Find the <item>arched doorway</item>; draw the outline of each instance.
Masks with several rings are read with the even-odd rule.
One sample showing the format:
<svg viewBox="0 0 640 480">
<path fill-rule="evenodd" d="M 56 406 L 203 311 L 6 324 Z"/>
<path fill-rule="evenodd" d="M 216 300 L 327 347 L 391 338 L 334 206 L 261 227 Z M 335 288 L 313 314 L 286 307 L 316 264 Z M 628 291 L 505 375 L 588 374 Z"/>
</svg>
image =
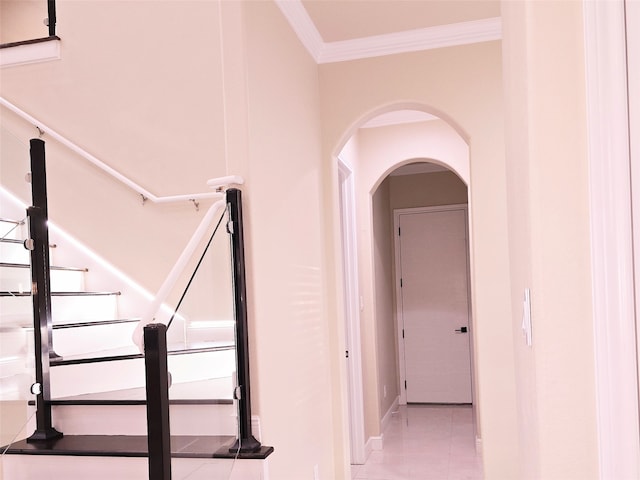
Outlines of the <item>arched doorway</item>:
<svg viewBox="0 0 640 480">
<path fill-rule="evenodd" d="M 448 170 L 465 185 L 469 186 L 469 148 L 463 136 L 446 121 L 422 110 L 403 110 L 395 113 L 394 121 L 386 122 L 383 115 L 373 114 L 359 122 L 337 156 L 344 172 L 346 165 L 354 191 L 351 207 L 340 201 L 343 223 L 343 261 L 353 254 L 344 248 L 347 236 L 355 236 L 357 259 L 350 281 L 345 274 L 344 305 L 360 306 L 345 315 L 347 340 L 355 322 L 359 328 L 359 338 L 351 338 L 360 348 L 349 347 L 349 362 L 347 368 L 349 372 L 350 422 L 352 463 L 362 463 L 357 451 L 364 452 L 365 459 L 371 450 L 382 447 L 382 432 L 400 398 L 396 334 L 392 333 L 389 347 L 389 331 L 395 331 L 395 312 L 390 315 L 382 313 L 395 310 L 393 281 L 385 287 L 376 274 L 375 241 L 374 230 L 380 227 L 374 219 L 375 194 L 388 175 L 399 167 L 426 159 L 432 164 L 440 165 L 439 170 Z M 344 220 L 349 214 L 354 217 L 351 225 L 345 225 Z M 356 364 L 362 365 L 361 371 L 353 373 Z M 344 174 L 338 185 L 344 185 Z"/>
</svg>

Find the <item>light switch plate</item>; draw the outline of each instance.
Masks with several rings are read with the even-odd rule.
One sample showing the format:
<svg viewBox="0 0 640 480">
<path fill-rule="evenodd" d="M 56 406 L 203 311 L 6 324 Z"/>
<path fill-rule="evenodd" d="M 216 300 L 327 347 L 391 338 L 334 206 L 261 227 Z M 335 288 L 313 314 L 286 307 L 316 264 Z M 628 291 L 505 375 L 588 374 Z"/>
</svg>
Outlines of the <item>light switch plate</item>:
<svg viewBox="0 0 640 480">
<path fill-rule="evenodd" d="M 524 291 L 523 309 L 522 328 L 523 332 L 527 346 L 532 347 L 532 334 L 531 313 L 531 309 L 530 292 L 529 288 L 525 288 Z"/>
</svg>

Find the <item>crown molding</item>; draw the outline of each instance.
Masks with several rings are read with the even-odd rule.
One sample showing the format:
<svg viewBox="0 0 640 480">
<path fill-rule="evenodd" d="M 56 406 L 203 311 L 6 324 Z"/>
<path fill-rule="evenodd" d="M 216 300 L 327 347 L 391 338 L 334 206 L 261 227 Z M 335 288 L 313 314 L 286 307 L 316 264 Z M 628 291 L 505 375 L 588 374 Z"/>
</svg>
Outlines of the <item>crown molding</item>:
<svg viewBox="0 0 640 480">
<path fill-rule="evenodd" d="M 330 63 L 396 54 L 497 40 L 501 39 L 502 33 L 502 26 L 500 17 L 486 19 L 432 27 L 350 40 L 326 43 L 324 44 L 317 63 Z"/>
<path fill-rule="evenodd" d="M 502 23 L 499 17 L 419 29 L 342 41 L 324 42 L 315 25 L 300 0 L 274 0 L 277 4 L 304 46 L 318 64 L 346 61 L 402 53 L 498 40 L 502 39 Z"/>
<path fill-rule="evenodd" d="M 325 44 L 315 25 L 300 0 L 274 0 L 291 26 L 301 42 L 317 63 Z"/>
</svg>

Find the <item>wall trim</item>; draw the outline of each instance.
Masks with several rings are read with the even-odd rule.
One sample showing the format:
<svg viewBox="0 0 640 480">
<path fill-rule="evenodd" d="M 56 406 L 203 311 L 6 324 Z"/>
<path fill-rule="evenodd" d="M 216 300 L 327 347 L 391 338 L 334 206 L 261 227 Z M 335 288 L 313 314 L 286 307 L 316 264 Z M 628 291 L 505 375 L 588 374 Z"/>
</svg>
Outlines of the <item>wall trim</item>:
<svg viewBox="0 0 640 480">
<path fill-rule="evenodd" d="M 369 437 L 366 443 L 365 448 L 366 458 L 368 458 L 372 451 L 379 451 L 383 449 L 383 435 L 378 436 L 373 436 Z"/>
<path fill-rule="evenodd" d="M 593 316 L 600 478 L 604 480 L 627 478 L 640 478 L 640 430 L 638 412 L 638 382 L 636 360 L 635 313 L 632 232 L 630 161 L 627 98 L 627 84 L 624 0 L 597 2 L 583 0 L 585 27 L 585 47 L 588 135 L 588 153 L 590 184 L 592 288 L 593 292 Z"/>
<path fill-rule="evenodd" d="M 337 161 L 339 182 L 338 187 L 340 191 L 339 198 L 341 213 L 342 258 L 341 260 L 344 278 L 343 285 L 344 306 L 345 310 L 344 325 L 346 347 L 349 352 L 349 358 L 347 362 L 348 383 L 347 387 L 349 412 L 350 451 L 352 464 L 364 464 L 367 457 L 365 439 L 363 376 L 359 302 L 358 270 L 356 250 L 357 246 L 357 232 L 355 206 L 355 183 L 353 171 L 342 158 L 338 157 Z"/>
<path fill-rule="evenodd" d="M 396 397 L 389 408 L 386 413 L 383 417 L 381 421 L 381 431 L 384 435 L 384 433 L 388 427 L 394 413 L 397 413 L 399 406 L 399 396 Z"/>
<path fill-rule="evenodd" d="M 487 19 L 430 27 L 426 28 L 349 40 L 324 43 L 317 60 L 318 64 L 339 62 L 388 55 L 434 49 L 489 41 L 500 40 L 502 36 L 502 24 L 500 16 Z"/>
<path fill-rule="evenodd" d="M 500 17 L 437 26 L 394 33 L 340 41 L 324 42 L 321 36 L 300 0 L 275 0 L 278 6 L 304 46 L 318 64 L 339 62 L 395 54 L 498 40 L 502 39 L 502 22 Z"/>
</svg>

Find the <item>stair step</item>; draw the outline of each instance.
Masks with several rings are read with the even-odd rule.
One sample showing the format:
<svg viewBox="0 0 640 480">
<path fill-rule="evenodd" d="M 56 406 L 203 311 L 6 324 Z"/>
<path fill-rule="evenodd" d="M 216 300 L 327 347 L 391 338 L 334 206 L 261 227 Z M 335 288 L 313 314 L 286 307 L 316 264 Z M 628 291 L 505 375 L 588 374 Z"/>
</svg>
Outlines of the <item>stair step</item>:
<svg viewBox="0 0 640 480">
<path fill-rule="evenodd" d="M 23 239 L 7 238 L 6 239 L 0 238 L 0 257 L 3 262 L 14 263 L 26 263 L 30 262 L 30 253 L 24 246 Z"/>
<path fill-rule="evenodd" d="M 6 292 L 17 291 L 27 293 L 31 290 L 31 275 L 30 264 L 2 262 L 0 265 L 1 270 L 0 283 L 0 291 Z M 51 289 L 55 291 L 84 291 L 84 276 L 87 271 L 86 269 L 69 267 L 60 267 L 52 266 L 50 275 Z"/>
<path fill-rule="evenodd" d="M 52 297 L 88 297 L 105 296 L 117 296 L 121 294 L 120 292 L 103 292 L 81 291 L 52 291 L 51 294 Z M 31 292 L 9 291 L 0 291 L 0 297 L 31 297 Z"/>
<path fill-rule="evenodd" d="M 30 264 L 26 263 L 16 262 L 9 262 L 3 261 L 5 262 L 0 262 L 0 267 L 30 269 Z M 87 272 L 89 269 L 78 267 L 52 266 L 49 266 L 51 270 L 70 271 L 83 272 Z"/>
<path fill-rule="evenodd" d="M 85 405 L 72 404 L 55 402 L 52 406 L 53 427 L 67 435 L 145 435 L 147 431 L 146 416 L 146 403 L 142 401 L 121 401 L 116 404 L 111 403 L 105 404 L 97 402 Z M 237 409 L 231 400 L 212 402 L 192 401 L 170 402 L 170 427 L 173 435 L 226 435 L 235 436 L 237 432 Z M 35 423 L 28 430 L 35 430 Z M 30 410 L 35 412 L 35 406 Z"/>
<path fill-rule="evenodd" d="M 136 480 L 148 478 L 147 436 L 66 435 L 61 438 L 46 443 L 32 444 L 22 441 L 15 443 L 3 458 L 4 478 L 14 480 L 85 478 L 89 476 L 94 480 Z M 262 447 L 259 452 L 249 454 L 230 452 L 234 438 L 227 436 L 175 436 L 171 438 L 172 462 L 172 477 L 199 480 L 215 478 L 225 478 L 231 480 L 254 480 L 260 478 L 268 478 L 267 464 L 265 460 L 273 451 L 273 447 Z"/>
<path fill-rule="evenodd" d="M 51 366 L 57 366 L 100 363 L 144 358 L 144 356 L 139 350 L 137 346 L 129 342 L 129 345 L 121 348 L 108 350 L 93 351 L 88 354 L 70 355 L 63 358 L 51 361 Z M 235 348 L 234 343 L 224 342 L 206 342 L 208 343 L 186 344 L 182 343 L 168 346 L 168 356 L 212 352 L 230 350 Z"/>
<path fill-rule="evenodd" d="M 78 358 L 71 358 L 60 361 L 52 362 L 50 370 L 51 388 L 51 398 L 56 399 L 95 392 L 140 388 L 145 385 L 144 358 L 131 348 L 128 355 L 107 355 L 103 352 L 98 353 L 96 357 L 90 359 Z M 183 350 L 171 352 L 168 358 L 168 365 L 174 384 L 199 381 L 200 380 L 227 377 L 236 370 L 235 363 L 235 349 L 231 346 L 195 350 Z"/>
<path fill-rule="evenodd" d="M 132 334 L 138 323 L 137 319 L 124 319 L 120 320 L 106 320 L 90 322 L 76 322 L 64 324 L 56 324 L 53 328 L 53 345 L 56 353 L 64 357 L 86 355 L 109 348 L 123 348 L 130 347 L 132 343 Z"/>
<path fill-rule="evenodd" d="M 171 402 L 178 404 L 182 403 L 191 404 L 200 402 L 211 403 L 231 404 L 234 384 L 234 376 L 228 376 L 197 381 L 172 384 L 169 389 L 169 398 Z M 111 404 L 118 405 L 130 404 L 141 405 L 146 403 L 146 390 L 144 386 L 139 388 L 125 389 L 113 391 L 94 392 L 87 394 L 70 396 L 50 401 L 54 405 L 73 404 L 78 405 Z M 203 398 L 216 400 L 202 400 Z"/>
<path fill-rule="evenodd" d="M 52 454 L 37 455 L 7 455 L 3 457 L 4 478 L 12 480 L 34 480 L 85 479 L 89 471 L 91 480 L 134 480 L 149 479 L 148 459 L 144 457 L 73 456 Z M 268 459 L 262 460 L 249 459 L 236 461 L 219 458 L 173 458 L 171 462 L 172 466 L 172 478 L 177 479 L 202 480 L 220 479 L 231 480 L 255 480 L 268 478 Z"/>
<path fill-rule="evenodd" d="M 26 224 L 24 220 L 20 220 L 18 221 L 4 218 L 0 218 L 0 237 L 6 239 L 10 239 L 19 240 L 24 238 L 24 232 L 26 229 Z"/>
<path fill-rule="evenodd" d="M 118 318 L 117 298 L 121 294 L 118 292 L 52 292 L 52 316 L 54 324 L 59 324 L 83 321 L 101 320 Z M 6 291 L 0 291 L 0 309 L 4 321 L 10 321 L 15 322 L 32 320 L 32 301 L 30 292 Z"/>
</svg>

